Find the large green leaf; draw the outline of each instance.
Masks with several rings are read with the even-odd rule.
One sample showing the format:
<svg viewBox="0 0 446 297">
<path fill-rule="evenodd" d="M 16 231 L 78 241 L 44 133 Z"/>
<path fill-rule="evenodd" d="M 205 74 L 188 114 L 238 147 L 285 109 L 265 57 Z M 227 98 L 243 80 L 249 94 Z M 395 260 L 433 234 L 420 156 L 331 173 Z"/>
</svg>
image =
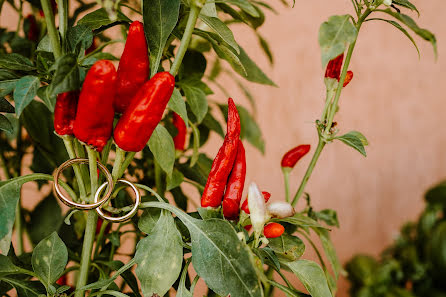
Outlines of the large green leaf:
<svg viewBox="0 0 446 297">
<path fill-rule="evenodd" d="M 0 55 L 0 68 L 3 68 L 13 70 L 27 71 L 31 71 L 35 70 L 35 68 L 32 63 L 29 59 L 21 55 L 14 53 L 10 53 L 12 54 L 4 54 Z"/>
<path fill-rule="evenodd" d="M 20 188 L 22 184 L 14 180 L 13 180 L 0 186 L 0 239 L 1 239 L 8 235 L 11 231 L 14 223 L 15 217 L 15 212 L 20 196 Z"/>
<path fill-rule="evenodd" d="M 110 20 L 109 16 L 104 8 L 99 9 L 94 11 L 86 15 L 78 21 L 77 25 L 83 25 L 88 26 L 92 30 L 96 30 L 102 27 L 109 27 L 116 24 L 127 23 L 131 22 L 131 20 L 119 11 L 117 14 L 117 20 Z"/>
<path fill-rule="evenodd" d="M 332 297 L 324 272 L 320 266 L 314 262 L 307 260 L 299 260 L 286 264 L 292 271 L 300 280 L 312 297 Z"/>
<path fill-rule="evenodd" d="M 34 271 L 47 289 L 56 282 L 63 272 L 68 261 L 68 251 L 63 241 L 59 237 L 55 231 L 52 234 L 42 240 L 35 248 L 32 255 L 32 265 Z"/>
<path fill-rule="evenodd" d="M 141 240 L 138 244 L 135 256 L 135 260 L 138 265 L 135 271 L 137 276 L 141 283 L 142 291 L 144 296 L 152 296 L 156 294 L 159 296 L 163 296 L 167 293 L 178 277 L 181 271 L 183 257 L 182 246 L 182 239 L 172 216 L 169 212 L 163 211 L 157 223 L 148 236 Z"/>
<path fill-rule="evenodd" d="M 188 103 L 192 111 L 197 118 L 197 122 L 200 123 L 204 118 L 208 111 L 208 103 L 204 91 L 197 87 L 188 85 L 186 84 L 182 84 L 181 86 L 185 94 Z"/>
<path fill-rule="evenodd" d="M 211 17 L 204 15 L 200 14 L 200 19 L 219 35 L 223 41 L 224 41 L 233 49 L 238 53 L 240 53 L 240 50 L 238 45 L 234 38 L 234 36 L 231 30 L 227 27 L 225 23 L 221 21 L 218 17 Z"/>
<path fill-rule="evenodd" d="M 17 296 L 22 297 L 20 296 L 29 297 L 36 297 L 41 296 L 45 294 L 45 290 L 41 283 L 38 281 L 34 281 L 24 280 L 10 276 L 6 277 L 3 277 L 2 280 L 14 287 L 17 291 Z"/>
<path fill-rule="evenodd" d="M 348 43 L 351 43 L 355 41 L 357 35 L 357 31 L 355 27 L 350 21 L 351 15 L 336 15 L 330 17 L 328 21 L 323 23 L 320 28 L 319 33 L 319 44 L 321 48 L 322 67 L 325 68 L 329 61 L 335 58 L 344 52 Z"/>
<path fill-rule="evenodd" d="M 20 79 L 14 78 L 10 78 L 8 79 L 7 79 L 0 81 L 0 96 L 2 97 L 7 95 L 14 91 L 16 85 L 19 80 Z"/>
<path fill-rule="evenodd" d="M 305 251 L 305 245 L 301 239 L 295 236 L 289 235 L 284 233 L 281 237 L 273 238 L 269 239 L 269 245 L 275 253 L 279 259 L 286 262 L 290 262 L 298 260 L 302 256 Z"/>
<path fill-rule="evenodd" d="M 392 4 L 404 7 L 416 12 L 417 12 L 418 16 L 420 15 L 420 14 L 415 5 L 410 2 L 411 1 L 405 0 L 393 0 L 392 3 Z"/>
<path fill-rule="evenodd" d="M 75 55 L 70 53 L 64 56 L 57 60 L 57 67 L 51 85 L 50 93 L 52 97 L 58 94 L 79 89 L 80 83 L 79 68 L 77 64 L 77 59 Z"/>
<path fill-rule="evenodd" d="M 162 169 L 170 176 L 172 172 L 175 159 L 175 150 L 174 143 L 172 137 L 165 127 L 160 124 L 158 124 L 151 137 L 148 143 L 149 148 L 153 154 L 155 159 L 159 164 Z"/>
<path fill-rule="evenodd" d="M 178 21 L 180 4 L 180 0 L 171 0 L 167 1 L 159 0 L 142 0 L 143 10 L 144 27 L 150 53 L 151 75 L 152 76 L 157 73 L 158 69 L 166 42 L 169 36 L 175 27 Z"/>
<path fill-rule="evenodd" d="M 81 24 L 76 26 L 68 29 L 68 36 L 67 38 L 69 42 L 70 46 L 70 47 L 73 52 L 77 50 L 83 50 L 87 49 L 92 45 L 93 41 L 93 36 L 92 29 L 90 27 Z"/>
<path fill-rule="evenodd" d="M 2 114 L 0 114 L 0 130 L 1 130 L 11 133 L 14 131 L 12 123 Z"/>
<path fill-rule="evenodd" d="M 10 258 L 4 255 L 0 255 L 0 278 L 6 275 L 17 274 L 23 271 L 20 269 L 22 268 L 18 267 L 11 262 Z"/>
<path fill-rule="evenodd" d="M 175 88 L 172 94 L 172 96 L 168 103 L 168 108 L 169 108 L 180 116 L 184 121 L 187 127 L 189 124 L 187 113 L 186 104 L 180 92 L 177 88 Z"/>
<path fill-rule="evenodd" d="M 32 76 L 23 76 L 17 83 L 15 87 L 14 93 L 13 95 L 16 109 L 16 113 L 18 117 L 19 117 L 27 105 L 30 104 L 37 94 L 37 91 L 40 85 L 40 81 L 38 77 Z"/>
</svg>

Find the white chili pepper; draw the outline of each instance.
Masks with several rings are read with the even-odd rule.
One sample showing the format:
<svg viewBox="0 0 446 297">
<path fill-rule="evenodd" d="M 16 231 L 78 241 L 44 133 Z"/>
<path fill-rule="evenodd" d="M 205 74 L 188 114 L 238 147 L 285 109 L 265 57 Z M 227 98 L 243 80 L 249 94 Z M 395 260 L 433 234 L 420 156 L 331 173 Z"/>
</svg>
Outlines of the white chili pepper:
<svg viewBox="0 0 446 297">
<path fill-rule="evenodd" d="M 266 205 L 268 214 L 272 217 L 279 218 L 285 218 L 294 215 L 295 211 L 293 207 L 289 203 L 285 202 L 271 202 L 267 206 Z"/>
<path fill-rule="evenodd" d="M 262 232 L 264 224 L 268 219 L 264 197 L 255 183 L 251 183 L 249 187 L 248 198 L 248 206 L 250 211 L 250 215 L 251 221 L 254 231 L 258 234 Z"/>
</svg>

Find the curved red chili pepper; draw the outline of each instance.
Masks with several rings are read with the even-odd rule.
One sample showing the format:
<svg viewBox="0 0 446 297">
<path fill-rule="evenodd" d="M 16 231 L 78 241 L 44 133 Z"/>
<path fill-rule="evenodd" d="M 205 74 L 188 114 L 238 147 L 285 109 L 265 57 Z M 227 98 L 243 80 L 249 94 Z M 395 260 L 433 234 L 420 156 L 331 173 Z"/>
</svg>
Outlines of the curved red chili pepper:
<svg viewBox="0 0 446 297">
<path fill-rule="evenodd" d="M 310 151 L 311 146 L 309 145 L 300 145 L 296 147 L 287 152 L 283 157 L 281 161 L 281 166 L 287 168 L 294 168 L 294 167 L 298 161 Z"/>
<path fill-rule="evenodd" d="M 141 151 L 145 146 L 149 140 L 155 128 L 161 120 L 165 109 L 174 89 L 175 81 L 174 77 L 168 72 L 161 72 L 156 74 L 147 82 L 141 87 L 120 119 L 117 124 L 114 131 L 114 139 L 117 144 L 122 150 L 136 152 Z"/>
<path fill-rule="evenodd" d="M 347 71 L 347 72 L 344 82 L 343 87 L 345 87 L 350 83 L 353 78 L 353 72 L 351 71 Z"/>
<path fill-rule="evenodd" d="M 225 187 L 237 154 L 237 146 L 240 135 L 240 118 L 236 107 L 231 97 L 228 100 L 228 111 L 227 132 L 223 144 L 219 150 L 217 155 L 214 160 L 211 169 L 201 200 L 201 207 L 219 207 L 222 200 Z"/>
<path fill-rule="evenodd" d="M 242 209 L 245 213 L 250 214 L 249 208 L 248 205 L 248 199 L 245 199 L 243 203 L 242 202 L 241 211 Z M 269 192 L 263 191 L 262 190 L 262 194 L 264 198 L 266 204 L 266 202 L 270 199 L 271 195 Z"/>
<path fill-rule="evenodd" d="M 74 135 L 73 131 L 77 108 L 79 96 L 79 91 L 68 92 L 62 93 L 57 96 L 54 112 L 54 126 L 55 132 L 59 135 Z"/>
<path fill-rule="evenodd" d="M 332 60 L 330 60 L 326 68 L 325 77 L 327 78 L 331 78 L 335 79 L 339 81 L 340 79 L 341 72 L 343 60 L 344 59 L 344 55 L 342 52 L 342 54 Z"/>
<path fill-rule="evenodd" d="M 76 117 L 74 124 L 74 135 L 81 141 L 93 147 L 98 151 L 101 152 L 111 135 L 114 117 L 113 100 L 115 93 L 116 71 L 114 66 L 110 61 L 104 60 L 100 60 L 95 63 L 88 72 L 82 87 L 79 99 Z"/>
<path fill-rule="evenodd" d="M 176 136 L 173 138 L 175 147 L 176 150 L 183 151 L 185 147 L 186 138 L 187 134 L 187 128 L 185 123 L 183 119 L 176 113 L 174 113 L 173 116 L 173 124 L 176 128 L 178 132 Z"/>
<path fill-rule="evenodd" d="M 238 217 L 240 204 L 242 197 L 244 186 L 246 174 L 246 161 L 245 150 L 243 144 L 240 139 L 237 145 L 237 155 L 231 172 L 228 180 L 222 204 L 223 212 L 225 218 L 230 219 L 235 219 Z"/>
<path fill-rule="evenodd" d="M 117 72 L 117 89 L 114 101 L 114 107 L 116 112 L 120 113 L 124 113 L 126 109 L 139 89 L 148 79 L 150 74 L 149 65 L 148 49 L 142 22 L 134 21 L 130 26 L 124 50 L 120 60 Z"/>
<path fill-rule="evenodd" d="M 263 233 L 266 238 L 274 238 L 279 237 L 284 233 L 285 229 L 281 224 L 273 222 L 274 223 L 270 223 L 264 227 Z"/>
</svg>

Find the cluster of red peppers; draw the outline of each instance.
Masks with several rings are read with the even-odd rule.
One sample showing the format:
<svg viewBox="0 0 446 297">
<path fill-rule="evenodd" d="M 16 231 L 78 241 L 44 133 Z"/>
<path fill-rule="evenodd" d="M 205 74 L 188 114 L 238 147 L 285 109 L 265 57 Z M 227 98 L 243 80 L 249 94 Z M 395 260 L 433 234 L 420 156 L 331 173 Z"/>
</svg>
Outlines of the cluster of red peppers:
<svg viewBox="0 0 446 297">
<path fill-rule="evenodd" d="M 339 83 L 340 80 L 341 72 L 344 56 L 343 52 L 342 54 L 338 56 L 334 59 L 330 61 L 329 62 L 326 68 L 325 77 L 326 78 L 336 79 Z M 353 72 L 349 70 L 346 75 L 343 85 L 343 87 L 345 87 L 350 83 L 353 78 Z"/>
<path fill-rule="evenodd" d="M 122 57 L 117 72 L 112 62 L 105 60 L 99 60 L 91 67 L 87 74 L 80 93 L 76 91 L 59 94 L 56 101 L 54 126 L 56 131 L 59 135 L 73 135 L 82 142 L 101 152 L 113 133 L 114 139 L 118 147 L 126 151 L 137 152 L 143 149 L 162 117 L 163 113 L 172 94 L 175 83 L 174 77 L 169 72 L 161 72 L 149 79 L 149 64 L 148 49 L 142 22 L 135 21 L 131 24 Z M 115 113 L 122 114 L 113 132 L 113 124 Z"/>
</svg>

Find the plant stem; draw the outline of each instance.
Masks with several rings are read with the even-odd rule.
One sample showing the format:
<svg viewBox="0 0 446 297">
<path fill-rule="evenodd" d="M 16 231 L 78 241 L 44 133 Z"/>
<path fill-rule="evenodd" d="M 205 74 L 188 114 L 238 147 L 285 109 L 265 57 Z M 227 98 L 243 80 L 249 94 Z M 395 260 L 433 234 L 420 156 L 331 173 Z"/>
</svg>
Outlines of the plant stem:
<svg viewBox="0 0 446 297">
<path fill-rule="evenodd" d="M 125 160 L 125 151 L 116 146 L 116 156 L 112 172 L 113 181 L 116 182 L 120 177 L 119 173 L 121 172 L 121 168 Z"/>
<path fill-rule="evenodd" d="M 68 0 L 59 0 L 58 3 L 59 23 L 59 29 L 61 40 L 62 46 L 62 50 L 63 54 L 65 52 L 66 44 L 66 36 L 68 28 L 68 4 L 69 4 Z"/>
<path fill-rule="evenodd" d="M 73 167 L 78 185 L 81 198 L 83 201 L 86 197 L 86 191 L 82 175 L 78 164 L 74 164 Z M 64 136 L 63 139 L 66 149 L 71 160 L 77 157 L 73 146 L 73 139 L 71 136 L 67 137 Z"/>
<path fill-rule="evenodd" d="M 57 32 L 54 19 L 54 16 L 50 0 L 41 0 L 41 3 L 44 14 L 47 27 L 48 33 L 52 47 L 55 59 L 57 60 L 58 58 L 62 56 L 61 46 L 60 45 L 58 32 Z"/>
<path fill-rule="evenodd" d="M 290 202 L 289 184 L 289 170 L 285 169 L 285 171 L 282 167 L 283 176 L 284 176 L 285 189 L 285 193 L 286 201 L 289 202 Z"/>
<path fill-rule="evenodd" d="M 202 8 L 197 6 L 192 3 L 188 18 L 188 19 L 184 33 L 181 42 L 180 46 L 176 55 L 174 61 L 170 70 L 170 72 L 174 77 L 177 74 L 185 54 L 190 43 L 191 37 L 197 21 L 197 19 Z"/>
<path fill-rule="evenodd" d="M 303 193 L 306 185 L 318 160 L 319 157 L 326 143 L 319 137 L 319 140 L 318 145 L 310 163 L 304 176 L 298 190 L 295 195 L 291 204 L 294 208 Z"/>
<path fill-rule="evenodd" d="M 124 173 L 127 168 L 130 164 L 134 157 L 136 153 L 137 152 L 128 152 L 128 153 L 124 161 L 119 174 L 121 176 L 123 176 Z"/>
<path fill-rule="evenodd" d="M 76 286 L 77 289 L 84 287 L 86 285 L 88 278 L 92 249 L 94 241 L 97 221 L 97 214 L 95 210 L 91 210 L 87 212 L 87 216 L 85 232 L 80 264 L 79 275 L 78 280 Z M 91 196 L 90 200 L 93 201 L 94 200 L 94 196 L 98 186 L 97 167 L 97 159 L 96 152 L 91 148 L 87 146 L 87 151 L 89 159 L 90 176 L 91 186 Z M 84 297 L 84 291 L 80 290 L 75 292 L 75 297 Z"/>
</svg>

